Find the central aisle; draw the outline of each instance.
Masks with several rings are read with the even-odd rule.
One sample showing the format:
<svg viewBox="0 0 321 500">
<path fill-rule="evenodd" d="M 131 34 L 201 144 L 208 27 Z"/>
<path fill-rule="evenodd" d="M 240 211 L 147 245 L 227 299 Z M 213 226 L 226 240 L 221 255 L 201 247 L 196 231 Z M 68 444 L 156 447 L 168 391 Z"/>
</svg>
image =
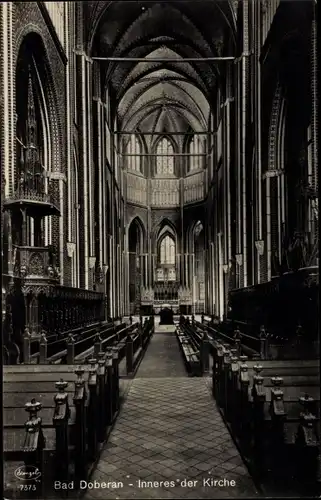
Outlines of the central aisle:
<svg viewBox="0 0 321 500">
<path fill-rule="evenodd" d="M 153 336 L 138 371 L 136 378 L 147 378 L 170 377 L 187 377 L 187 374 L 179 348 L 175 333 L 159 333 L 156 328 L 155 334 Z"/>
<path fill-rule="evenodd" d="M 228 498 L 253 497 L 257 495 L 253 482 L 228 432 L 216 407 L 210 392 L 209 379 L 187 377 L 175 335 L 167 333 L 155 333 L 135 378 L 131 383 L 128 393 L 108 442 L 91 480 L 96 482 L 96 488 L 87 490 L 85 498 L 117 499 L 146 498 L 169 498 L 173 499 L 194 498 Z M 106 488 L 103 482 L 118 482 L 116 489 Z M 222 482 L 215 484 L 215 479 Z M 161 484 L 150 484 L 155 481 Z"/>
</svg>

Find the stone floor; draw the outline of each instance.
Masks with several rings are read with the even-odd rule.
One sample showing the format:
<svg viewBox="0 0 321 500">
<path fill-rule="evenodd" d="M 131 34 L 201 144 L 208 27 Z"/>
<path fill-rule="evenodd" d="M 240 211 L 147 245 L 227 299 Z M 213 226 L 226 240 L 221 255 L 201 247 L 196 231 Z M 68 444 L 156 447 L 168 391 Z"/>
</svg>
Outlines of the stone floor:
<svg viewBox="0 0 321 500">
<path fill-rule="evenodd" d="M 86 490 L 85 499 L 97 498 L 106 499 L 161 498 L 181 499 L 186 498 L 243 498 L 259 496 L 252 480 L 225 426 L 212 398 L 208 379 L 187 377 L 175 335 L 166 333 L 155 333 L 134 380 L 129 383 L 128 391 L 118 419 L 96 469 L 90 481 L 94 487 Z"/>
</svg>

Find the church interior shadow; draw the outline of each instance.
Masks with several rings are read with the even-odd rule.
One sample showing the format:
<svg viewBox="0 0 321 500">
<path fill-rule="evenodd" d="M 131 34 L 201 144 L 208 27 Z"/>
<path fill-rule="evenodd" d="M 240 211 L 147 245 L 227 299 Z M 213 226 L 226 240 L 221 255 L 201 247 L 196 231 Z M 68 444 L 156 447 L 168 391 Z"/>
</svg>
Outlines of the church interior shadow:
<svg viewBox="0 0 321 500">
<path fill-rule="evenodd" d="M 174 317 L 174 315 L 172 310 L 168 308 L 163 308 L 160 312 L 160 320 L 159 324 L 162 325 L 173 325 L 174 323 L 173 315 Z"/>
</svg>

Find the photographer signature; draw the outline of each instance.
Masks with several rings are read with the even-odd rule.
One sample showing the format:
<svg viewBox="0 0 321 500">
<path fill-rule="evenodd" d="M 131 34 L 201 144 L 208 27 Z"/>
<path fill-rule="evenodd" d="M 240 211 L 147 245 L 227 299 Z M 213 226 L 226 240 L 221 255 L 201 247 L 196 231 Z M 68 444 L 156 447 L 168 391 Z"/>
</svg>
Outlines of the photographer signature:
<svg viewBox="0 0 321 500">
<path fill-rule="evenodd" d="M 38 481 L 41 476 L 41 473 L 38 467 L 30 465 L 26 466 L 27 465 L 23 465 L 19 467 L 14 471 L 14 473 L 15 477 L 20 480 L 27 481 L 32 481 L 30 480 Z"/>
</svg>

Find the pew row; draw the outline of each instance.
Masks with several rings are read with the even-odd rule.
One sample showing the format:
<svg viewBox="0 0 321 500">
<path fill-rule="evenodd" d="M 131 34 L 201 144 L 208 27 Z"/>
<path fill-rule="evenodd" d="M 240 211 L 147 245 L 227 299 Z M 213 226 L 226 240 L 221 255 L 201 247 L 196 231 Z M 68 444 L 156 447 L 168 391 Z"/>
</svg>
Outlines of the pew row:
<svg viewBox="0 0 321 500">
<path fill-rule="evenodd" d="M 192 376 L 200 376 L 201 374 L 200 362 L 199 355 L 199 351 L 195 349 L 188 336 L 182 330 L 180 327 L 177 327 L 176 334 L 178 342 L 185 364 L 188 374 Z"/>
<path fill-rule="evenodd" d="M 239 329 L 235 329 L 234 331 L 227 331 L 220 325 L 216 325 L 214 326 L 210 324 L 195 322 L 195 327 L 202 331 L 207 331 L 208 335 L 211 340 L 217 340 L 223 343 L 234 344 L 236 340 L 239 344 L 240 352 L 252 358 L 260 359 L 266 357 L 268 340 L 265 336 L 260 338 L 251 336 L 247 334 L 241 333 Z"/>
<path fill-rule="evenodd" d="M 30 355 L 32 345 L 36 342 L 31 342 L 29 335 L 25 336 L 24 341 L 24 345 L 25 359 L 32 363 L 70 363 L 79 363 L 85 358 L 91 355 L 94 349 L 93 345 L 101 343 L 103 350 L 116 342 L 124 341 L 128 335 L 136 332 L 141 329 L 140 324 L 138 322 L 128 325 L 125 323 L 114 325 L 111 323 L 92 325 L 76 335 L 70 334 L 65 338 L 56 340 L 49 344 L 46 338 L 43 334 L 39 341 L 39 351 Z M 150 325 L 151 320 L 146 318 L 145 325 Z"/>
<path fill-rule="evenodd" d="M 24 382 L 27 374 L 22 372 L 10 377 L 10 382 L 4 382 L 4 445 L 5 477 L 12 480 L 5 482 L 5 491 L 10 499 L 19 492 L 22 484 L 27 484 L 31 495 L 43 498 L 53 492 L 54 481 L 68 482 L 74 481 L 76 490 L 80 480 L 88 478 L 110 429 L 118 413 L 120 397 L 117 352 L 100 353 L 99 359 L 92 358 L 89 364 L 78 367 L 65 365 L 42 365 L 42 372 L 34 373 L 32 378 L 28 371 L 28 382 Z M 29 470 L 38 470 L 37 477 L 27 481 L 14 480 L 13 470 Z M 29 418 L 24 418 L 27 411 Z"/>
<path fill-rule="evenodd" d="M 182 322 L 176 329 L 176 335 L 179 345 L 188 373 L 192 376 L 201 376 L 209 371 L 209 352 L 210 348 L 209 341 L 206 331 L 202 332 Z"/>
<path fill-rule="evenodd" d="M 75 489 L 79 488 L 80 482 L 88 479 L 98 459 L 103 445 L 117 416 L 124 392 L 128 386 L 127 376 L 133 376 L 153 332 L 153 319 L 149 318 L 141 328 L 139 324 L 130 325 L 131 331 L 126 333 L 126 337 L 112 346 L 104 344 L 101 340 L 94 345 L 92 354 L 82 358 L 83 364 L 79 365 L 73 364 L 16 365 L 6 366 L 4 374 L 4 447 L 6 490 L 6 496 L 12 498 L 18 495 L 21 484 L 28 484 L 29 491 L 24 491 L 24 498 L 29 495 L 34 497 L 35 492 L 40 499 L 53 493 L 54 481 L 69 482 L 73 481 Z M 16 470 L 38 469 L 42 481 L 14 481 Z M 120 375 L 120 365 L 124 361 L 126 377 Z M 26 411 L 31 416 L 26 419 Z"/>
<path fill-rule="evenodd" d="M 119 330 L 126 327 L 125 322 L 115 326 L 112 322 L 100 322 L 84 327 L 71 330 L 64 336 L 58 337 L 55 334 L 48 337 L 43 333 L 35 340 L 26 328 L 23 341 L 23 355 L 24 363 L 45 363 L 66 362 L 65 357 L 67 358 L 68 344 L 75 343 L 79 352 L 83 351 L 82 346 L 91 345 L 96 335 L 100 335 L 104 339 L 115 334 Z"/>
<path fill-rule="evenodd" d="M 215 341 L 212 348 L 213 364 L 212 385 L 213 395 L 229 429 L 254 477 L 258 479 L 265 489 L 265 495 L 271 493 L 270 488 L 275 491 L 275 484 L 282 485 L 286 480 L 290 481 L 295 491 L 309 492 L 310 496 L 320 492 L 320 449 L 319 420 L 320 416 L 319 367 L 318 361 L 309 360 L 305 361 L 293 360 L 284 361 L 266 360 L 253 361 L 238 353 L 236 349 Z"/>
<path fill-rule="evenodd" d="M 289 338 L 279 332 L 278 334 L 267 331 L 263 325 L 260 327 L 244 322 L 226 319 L 225 321 L 214 324 L 214 321 L 209 322 L 203 319 L 202 323 L 194 322 L 197 326 L 203 329 L 206 328 L 210 336 L 218 339 L 224 342 L 233 342 L 234 338 L 239 338 L 241 342 L 241 347 L 244 354 L 250 357 L 256 356 L 263 359 L 286 360 L 315 359 L 319 357 L 320 348 L 319 340 L 311 341 L 299 324 L 295 333 Z"/>
</svg>

